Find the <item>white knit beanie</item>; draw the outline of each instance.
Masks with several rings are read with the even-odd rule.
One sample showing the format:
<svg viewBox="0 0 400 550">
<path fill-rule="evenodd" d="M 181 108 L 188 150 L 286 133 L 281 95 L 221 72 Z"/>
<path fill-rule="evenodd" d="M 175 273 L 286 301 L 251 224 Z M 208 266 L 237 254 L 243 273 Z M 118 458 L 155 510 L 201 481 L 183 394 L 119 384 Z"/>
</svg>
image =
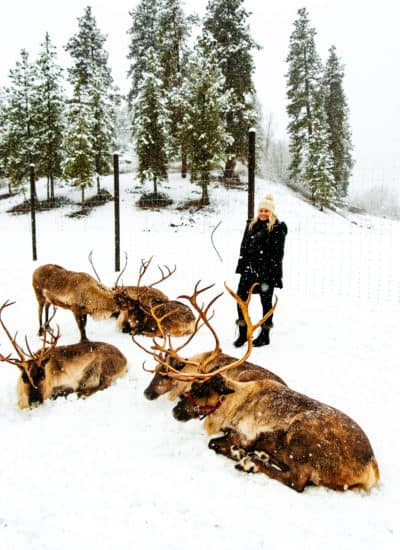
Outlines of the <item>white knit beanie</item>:
<svg viewBox="0 0 400 550">
<path fill-rule="evenodd" d="M 275 214 L 275 206 L 273 196 L 272 194 L 266 194 L 260 201 L 258 205 L 258 209 L 266 209 L 270 211 L 271 213 Z"/>
</svg>

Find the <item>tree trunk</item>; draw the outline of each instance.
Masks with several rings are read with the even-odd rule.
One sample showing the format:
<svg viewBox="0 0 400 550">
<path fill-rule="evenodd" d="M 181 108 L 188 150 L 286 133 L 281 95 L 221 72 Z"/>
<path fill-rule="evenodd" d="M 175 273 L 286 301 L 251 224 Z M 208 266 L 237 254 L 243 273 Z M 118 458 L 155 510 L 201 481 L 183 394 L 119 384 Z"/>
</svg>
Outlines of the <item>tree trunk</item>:
<svg viewBox="0 0 400 550">
<path fill-rule="evenodd" d="M 53 205 L 55 201 L 54 186 L 54 176 L 52 173 L 50 176 L 50 200 Z"/>
<path fill-rule="evenodd" d="M 50 201 L 50 180 L 48 175 L 47 178 L 46 189 L 47 201 Z"/>
<path fill-rule="evenodd" d="M 85 186 L 82 186 L 81 189 L 81 206 L 83 210 L 85 206 Z"/>
<path fill-rule="evenodd" d="M 200 205 L 203 206 L 209 205 L 210 201 L 209 202 L 208 188 L 209 178 L 209 174 L 210 173 L 207 172 L 203 173 L 203 177 L 201 182 L 202 194 L 200 201 Z"/>
<path fill-rule="evenodd" d="M 100 177 L 98 173 L 97 173 L 96 177 L 97 187 L 97 195 L 100 195 Z"/>
<path fill-rule="evenodd" d="M 235 173 L 236 161 L 236 159 L 232 158 L 226 160 L 224 172 L 224 178 L 226 178 L 228 179 L 233 177 Z"/>
<path fill-rule="evenodd" d="M 154 174 L 153 179 L 153 192 L 156 197 L 158 191 L 157 188 L 157 178 Z"/>
<path fill-rule="evenodd" d="M 181 176 L 182 178 L 186 178 L 187 176 L 187 154 L 185 148 L 185 147 L 182 143 L 181 150 Z"/>
</svg>

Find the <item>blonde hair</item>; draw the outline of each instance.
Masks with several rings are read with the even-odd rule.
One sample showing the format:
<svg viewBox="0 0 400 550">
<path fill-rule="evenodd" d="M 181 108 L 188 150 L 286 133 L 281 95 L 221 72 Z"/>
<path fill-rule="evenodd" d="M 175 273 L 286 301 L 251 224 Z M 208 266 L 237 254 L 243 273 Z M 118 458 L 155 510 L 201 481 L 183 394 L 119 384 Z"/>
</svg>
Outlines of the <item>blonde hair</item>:
<svg viewBox="0 0 400 550">
<path fill-rule="evenodd" d="M 266 228 L 269 231 L 271 231 L 277 219 L 276 215 L 274 213 L 270 212 L 270 213 Z M 251 231 L 254 225 L 258 220 L 259 219 L 257 215 L 250 223 L 249 226 L 249 228 Z"/>
</svg>

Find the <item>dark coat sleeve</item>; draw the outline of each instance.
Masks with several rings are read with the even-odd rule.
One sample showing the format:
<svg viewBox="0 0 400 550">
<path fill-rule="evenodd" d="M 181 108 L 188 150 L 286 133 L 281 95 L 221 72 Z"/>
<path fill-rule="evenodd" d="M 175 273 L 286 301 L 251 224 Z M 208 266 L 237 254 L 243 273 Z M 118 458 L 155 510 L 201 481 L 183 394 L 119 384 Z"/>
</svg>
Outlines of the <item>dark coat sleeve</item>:
<svg viewBox="0 0 400 550">
<path fill-rule="evenodd" d="M 245 230 L 242 239 L 240 249 L 240 254 L 239 258 L 235 272 L 242 274 L 247 266 L 249 262 L 247 246 L 249 235 L 249 222 L 247 222 Z"/>
</svg>

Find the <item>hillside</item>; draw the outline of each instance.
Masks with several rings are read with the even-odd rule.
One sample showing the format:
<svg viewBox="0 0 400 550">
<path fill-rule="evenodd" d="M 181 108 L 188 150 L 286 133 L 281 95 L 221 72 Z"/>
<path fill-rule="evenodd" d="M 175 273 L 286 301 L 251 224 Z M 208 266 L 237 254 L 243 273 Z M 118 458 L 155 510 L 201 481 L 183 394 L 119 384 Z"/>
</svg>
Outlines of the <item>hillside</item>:
<svg viewBox="0 0 400 550">
<path fill-rule="evenodd" d="M 389 220 L 345 213 L 319 212 L 284 186 L 256 180 L 256 197 L 273 192 L 278 215 L 289 227 L 284 263 L 284 287 L 280 292 L 270 347 L 254 349 L 251 360 L 277 373 L 295 389 L 344 411 L 360 424 L 372 443 L 381 471 L 381 484 L 369 494 L 354 492 L 339 493 L 319 488 L 308 488 L 300 495 L 263 475 L 247 475 L 234 469 L 233 463 L 207 449 L 207 437 L 200 422 L 178 423 L 171 415 L 172 405 L 165 397 L 150 403 L 142 395 L 152 376 L 142 369 L 143 360 L 149 368 L 152 363 L 127 335 L 116 332 L 115 320 L 88 321 L 88 338 L 113 343 L 129 360 L 129 373 L 110 388 L 85 400 L 60 398 L 29 411 L 19 411 L 16 404 L 17 369 L 7 364 L 0 364 L 0 548 L 22 550 L 111 549 L 203 549 L 211 545 L 223 549 L 299 548 L 306 550 L 355 550 L 369 548 L 397 549 L 400 542 L 398 518 L 400 484 L 397 475 L 399 417 L 396 404 L 400 388 L 398 368 L 399 342 L 396 320 L 400 314 L 399 261 L 394 244 L 399 242 L 400 224 Z M 176 272 L 161 288 L 172 298 L 191 292 L 197 280 L 216 286 L 208 292 L 209 299 L 223 290 L 224 280 L 235 290 L 239 278 L 234 273 L 247 211 L 247 199 L 244 189 L 228 190 L 217 184 L 210 189 L 211 205 L 207 209 L 190 211 L 177 209 L 184 201 L 197 196 L 199 191 L 173 174 L 163 188 L 176 202 L 160 212 L 138 210 L 134 204 L 142 190 L 129 173 L 121 176 L 121 251 L 128 253 L 128 265 L 122 282 L 135 285 L 141 258 L 155 257 L 146 283 L 159 278 L 156 264 L 176 266 Z M 87 256 L 92 249 L 94 262 L 104 284 L 114 283 L 113 203 L 96 208 L 88 217 L 73 219 L 66 215 L 78 207 L 71 205 L 37 215 L 38 262 L 31 261 L 30 221 L 27 215 L 12 216 L 4 212 L 21 198 L 0 200 L 0 229 L 2 237 L 2 266 L 0 272 L 0 303 L 8 299 L 17 302 L 3 314 L 9 330 L 23 341 L 25 333 L 32 348 L 41 344 L 37 335 L 37 309 L 31 285 L 31 272 L 40 264 L 57 263 L 71 270 L 91 272 Z M 214 323 L 224 352 L 235 354 L 235 304 L 226 293 L 215 303 Z M 77 343 L 79 334 L 71 313 L 59 309 L 55 317 L 62 333 L 60 344 Z M 187 354 L 209 349 L 214 343 L 204 331 L 188 347 Z M 1 353 L 11 351 L 4 334 L 0 333 Z M 256 297 L 250 307 L 255 320 L 261 311 Z M 105 179 L 102 185 L 112 190 L 112 178 Z M 211 241 L 211 232 L 221 222 L 214 235 L 215 251 Z M 149 339 L 140 336 L 140 342 L 149 345 Z"/>
</svg>

